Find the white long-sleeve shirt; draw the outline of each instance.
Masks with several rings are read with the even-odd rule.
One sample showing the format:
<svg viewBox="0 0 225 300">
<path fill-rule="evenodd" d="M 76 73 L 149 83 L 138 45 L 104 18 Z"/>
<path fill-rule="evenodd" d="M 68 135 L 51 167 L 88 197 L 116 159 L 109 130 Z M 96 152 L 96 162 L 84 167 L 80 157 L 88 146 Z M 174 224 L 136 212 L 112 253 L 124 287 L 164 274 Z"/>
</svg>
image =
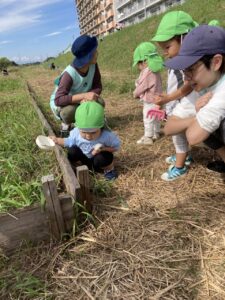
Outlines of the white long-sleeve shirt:
<svg viewBox="0 0 225 300">
<path fill-rule="evenodd" d="M 200 109 L 200 111 L 196 114 L 196 118 L 198 122 L 200 127 L 210 133 L 212 133 L 218 129 L 222 120 L 225 119 L 225 75 L 223 75 L 219 81 L 214 85 L 208 88 L 201 92 L 202 95 L 210 91 L 214 94 L 213 95 L 212 97 L 206 105 Z"/>
</svg>

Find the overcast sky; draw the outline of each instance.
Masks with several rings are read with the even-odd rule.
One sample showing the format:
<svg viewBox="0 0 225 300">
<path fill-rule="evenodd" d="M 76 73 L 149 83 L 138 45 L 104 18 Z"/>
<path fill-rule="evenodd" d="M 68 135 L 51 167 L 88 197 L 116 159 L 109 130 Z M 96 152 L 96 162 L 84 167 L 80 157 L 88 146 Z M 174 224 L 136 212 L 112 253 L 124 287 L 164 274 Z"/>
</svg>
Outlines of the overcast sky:
<svg viewBox="0 0 225 300">
<path fill-rule="evenodd" d="M 0 0 L 0 57 L 6 57 L 18 63 L 23 63 L 43 60 L 50 56 L 55 56 L 60 52 L 66 49 L 79 34 L 79 28 L 74 0 Z"/>
</svg>

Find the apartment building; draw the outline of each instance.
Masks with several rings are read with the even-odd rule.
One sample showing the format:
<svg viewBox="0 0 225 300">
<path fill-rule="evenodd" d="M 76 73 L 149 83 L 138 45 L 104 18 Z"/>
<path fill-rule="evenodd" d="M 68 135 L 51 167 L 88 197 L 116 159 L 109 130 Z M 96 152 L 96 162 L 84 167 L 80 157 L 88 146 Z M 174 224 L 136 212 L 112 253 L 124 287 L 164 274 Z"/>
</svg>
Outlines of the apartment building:
<svg viewBox="0 0 225 300">
<path fill-rule="evenodd" d="M 75 0 L 80 28 L 80 34 L 87 34 L 97 36 L 102 36 L 114 31 L 116 24 L 113 4 L 114 0 Z"/>
<path fill-rule="evenodd" d="M 114 0 L 115 14 L 115 19 L 117 23 L 123 24 L 123 26 L 129 26 L 129 25 L 137 23 L 153 15 L 161 13 L 165 11 L 172 6 L 177 4 L 181 4 L 186 1 L 184 0 Z"/>
</svg>

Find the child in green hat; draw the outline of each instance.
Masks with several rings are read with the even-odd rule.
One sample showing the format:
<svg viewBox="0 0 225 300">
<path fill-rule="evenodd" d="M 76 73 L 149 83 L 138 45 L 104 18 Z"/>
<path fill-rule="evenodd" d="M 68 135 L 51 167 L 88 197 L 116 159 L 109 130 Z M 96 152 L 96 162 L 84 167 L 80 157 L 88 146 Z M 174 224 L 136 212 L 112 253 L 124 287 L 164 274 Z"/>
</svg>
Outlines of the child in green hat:
<svg viewBox="0 0 225 300">
<path fill-rule="evenodd" d="M 167 116 L 169 117 L 175 115 L 181 118 L 189 117 L 195 115 L 195 103 L 198 97 L 198 93 L 194 92 L 189 82 L 184 82 L 184 75 L 182 71 L 170 69 L 168 70 L 167 93 L 155 97 L 155 103 L 160 104 L 165 104 Z M 194 28 L 197 24 L 191 17 L 190 15 L 182 11 L 172 11 L 163 16 L 156 33 L 152 40 L 156 42 L 162 48 L 165 58 L 172 58 L 178 54 L 183 40 L 186 34 Z M 188 155 L 189 147 L 186 137 L 184 133 L 181 133 L 172 137 L 176 152 L 176 155 L 173 155 L 166 158 L 166 162 L 171 165 L 168 170 L 168 171 L 162 174 L 161 178 L 166 181 L 171 181 L 179 178 L 187 173 L 187 167 L 192 161 L 191 157 Z"/>
<path fill-rule="evenodd" d="M 159 72 L 163 66 L 163 62 L 162 58 L 158 54 L 156 48 L 152 43 L 148 42 L 143 42 L 135 49 L 133 57 L 133 66 L 137 66 L 140 72 L 139 78 L 136 80 L 135 85 L 136 87 L 133 93 L 134 97 L 143 100 L 143 115 L 144 131 L 144 135 L 137 142 L 137 144 L 145 144 L 152 145 L 154 140 L 158 139 L 160 130 L 160 121 L 155 118 L 148 118 L 148 111 L 157 106 L 153 102 L 153 97 L 157 94 L 162 92 L 162 82 L 161 77 Z"/>
<path fill-rule="evenodd" d="M 95 101 L 87 101 L 80 104 L 75 113 L 76 126 L 77 127 L 70 131 L 70 134 L 68 138 L 63 138 L 51 137 L 53 141 L 57 144 L 68 148 L 68 158 L 72 165 L 73 164 L 79 161 L 83 164 L 88 166 L 89 169 L 92 169 L 97 172 L 103 171 L 105 179 L 112 180 L 116 178 L 117 174 L 114 168 L 113 159 L 113 153 L 119 150 L 120 146 L 120 140 L 114 133 L 104 128 L 104 107 Z"/>
</svg>

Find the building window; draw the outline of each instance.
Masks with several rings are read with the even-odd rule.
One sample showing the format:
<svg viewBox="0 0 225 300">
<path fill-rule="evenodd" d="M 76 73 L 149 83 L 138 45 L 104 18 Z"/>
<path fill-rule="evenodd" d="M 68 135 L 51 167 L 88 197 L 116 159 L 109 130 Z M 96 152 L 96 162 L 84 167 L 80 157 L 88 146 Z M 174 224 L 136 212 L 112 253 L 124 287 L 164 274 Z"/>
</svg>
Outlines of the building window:
<svg viewBox="0 0 225 300">
<path fill-rule="evenodd" d="M 138 19 L 140 20 L 144 19 L 145 15 L 146 14 L 142 13 L 138 15 Z"/>
</svg>

